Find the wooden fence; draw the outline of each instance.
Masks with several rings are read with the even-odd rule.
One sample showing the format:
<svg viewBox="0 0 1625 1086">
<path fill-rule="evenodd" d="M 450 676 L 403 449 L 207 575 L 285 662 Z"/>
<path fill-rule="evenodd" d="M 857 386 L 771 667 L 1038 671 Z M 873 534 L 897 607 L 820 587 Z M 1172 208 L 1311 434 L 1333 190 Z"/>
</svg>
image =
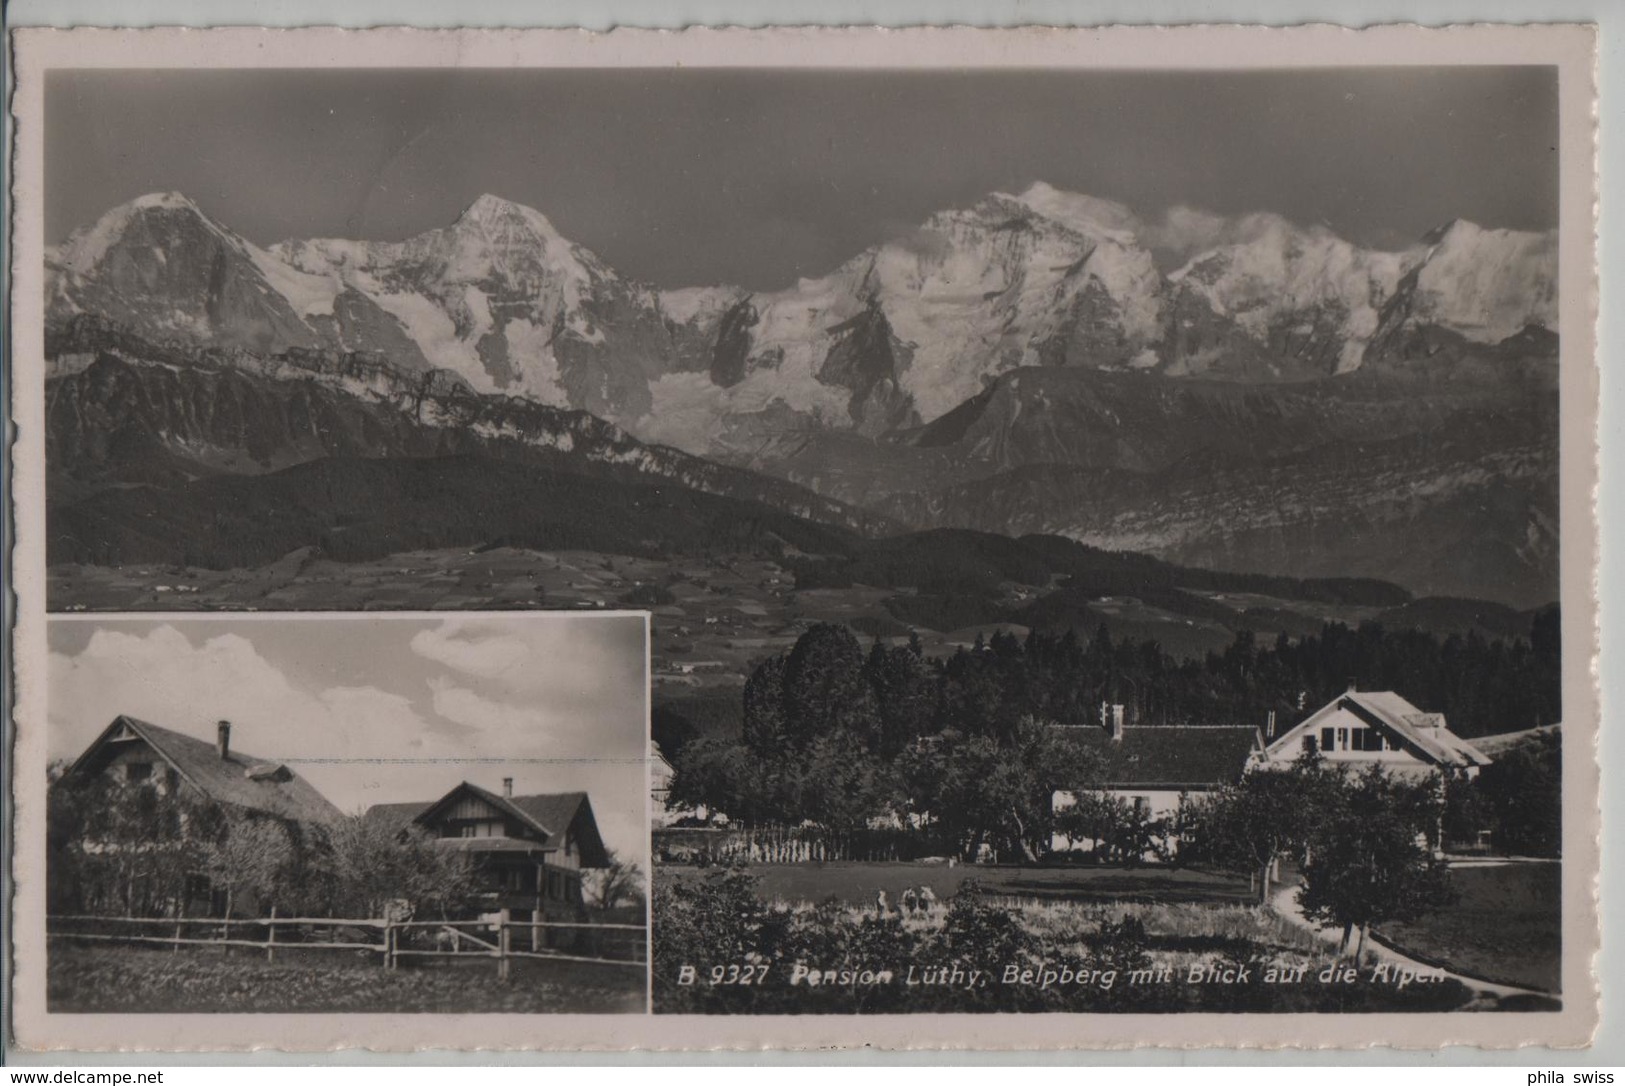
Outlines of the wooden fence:
<svg viewBox="0 0 1625 1086">
<path fill-rule="evenodd" d="M 289 917 L 241 918 L 147 918 L 98 915 L 58 915 L 48 917 L 47 938 L 65 941 L 131 944 L 167 947 L 176 952 L 182 947 L 246 948 L 263 951 L 267 962 L 274 962 L 279 951 L 310 950 L 350 950 L 366 955 L 376 954 L 385 970 L 395 970 L 403 959 L 452 958 L 467 961 L 485 957 L 495 962 L 498 977 L 507 980 L 514 960 L 563 961 L 645 969 L 648 965 L 647 930 L 645 925 L 572 922 L 495 920 L 411 920 Z M 620 943 L 625 957 L 568 953 L 539 947 L 547 931 L 573 931 L 600 950 L 603 943 Z M 515 930 L 523 934 L 518 946 L 513 937 Z M 420 945 L 422 932 L 430 945 Z"/>
</svg>

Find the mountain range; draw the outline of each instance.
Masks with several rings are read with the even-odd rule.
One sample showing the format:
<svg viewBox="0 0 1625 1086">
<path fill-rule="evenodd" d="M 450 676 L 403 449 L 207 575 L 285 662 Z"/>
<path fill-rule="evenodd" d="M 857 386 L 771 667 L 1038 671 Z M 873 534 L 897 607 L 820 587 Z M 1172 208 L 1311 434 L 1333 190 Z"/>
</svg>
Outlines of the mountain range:
<svg viewBox="0 0 1625 1086">
<path fill-rule="evenodd" d="M 49 371 L 63 382 L 53 398 L 54 456 L 102 439 L 84 428 L 86 387 L 162 354 L 214 383 L 254 382 L 252 400 L 283 433 L 257 471 L 299 462 L 336 441 L 287 433 L 309 419 L 287 404 L 286 378 L 320 376 L 330 417 L 348 397 L 371 406 L 340 452 L 389 456 L 459 444 L 552 446 L 560 427 L 592 430 L 582 446 L 661 465 L 656 473 L 861 531 L 953 526 L 1012 534 L 1049 533 L 1202 565 L 1304 576 L 1385 575 L 1421 592 L 1488 597 L 1527 607 L 1556 597 L 1556 237 L 1451 221 L 1398 251 L 1375 251 L 1265 212 L 1231 218 L 1187 213 L 1203 243 L 1166 268 L 1153 226 L 1118 204 L 1038 184 L 1018 195 L 996 193 L 878 242 L 825 275 L 768 292 L 727 285 L 664 289 L 623 274 L 530 208 L 482 195 L 453 224 L 402 241 L 290 240 L 263 249 L 172 192 L 138 198 L 74 233 L 48 253 Z M 204 380 L 188 373 L 140 421 L 122 421 L 195 462 L 197 414 L 176 406 Z M 379 400 L 408 407 L 410 441 L 377 424 Z M 226 451 L 214 470 L 250 470 Z"/>
</svg>

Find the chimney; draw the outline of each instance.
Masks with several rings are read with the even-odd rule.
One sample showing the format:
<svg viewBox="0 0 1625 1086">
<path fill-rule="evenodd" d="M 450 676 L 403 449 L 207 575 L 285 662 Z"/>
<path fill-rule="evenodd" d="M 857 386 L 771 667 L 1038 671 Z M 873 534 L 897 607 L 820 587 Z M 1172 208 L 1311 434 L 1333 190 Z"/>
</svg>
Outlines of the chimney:
<svg viewBox="0 0 1625 1086">
<path fill-rule="evenodd" d="M 231 725 L 229 721 L 221 720 L 217 723 L 217 736 L 216 747 L 221 761 L 229 758 Z"/>
<path fill-rule="evenodd" d="M 1356 678 L 1352 677 L 1349 680 L 1347 692 L 1348 694 L 1352 694 L 1358 692 Z"/>
<path fill-rule="evenodd" d="M 502 793 L 504 798 L 512 798 L 513 794 L 513 777 L 506 777 L 502 779 Z"/>
<path fill-rule="evenodd" d="M 1119 742 L 1123 739 L 1125 723 L 1125 706 L 1121 704 L 1114 704 L 1111 708 L 1111 737 L 1113 742 Z"/>
</svg>

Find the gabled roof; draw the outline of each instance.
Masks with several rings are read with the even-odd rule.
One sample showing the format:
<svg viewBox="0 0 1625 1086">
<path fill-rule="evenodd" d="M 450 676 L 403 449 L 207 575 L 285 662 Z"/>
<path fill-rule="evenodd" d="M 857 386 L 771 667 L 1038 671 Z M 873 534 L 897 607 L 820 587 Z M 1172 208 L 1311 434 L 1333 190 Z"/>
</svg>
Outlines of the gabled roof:
<svg viewBox="0 0 1625 1086">
<path fill-rule="evenodd" d="M 414 820 L 426 825 L 434 822 L 437 814 L 444 808 L 454 803 L 459 795 L 465 793 L 473 795 L 493 808 L 529 827 L 540 835 L 545 842 L 555 834 L 553 829 L 528 811 L 518 806 L 514 800 L 504 797 L 464 780 L 439 799 L 427 804 Z"/>
<path fill-rule="evenodd" d="M 537 831 L 544 838 L 540 844 L 545 852 L 562 849 L 567 832 L 573 827 L 582 867 L 600 867 L 609 865 L 608 854 L 600 836 L 587 792 L 577 792 L 504 797 L 469 782 L 462 782 L 436 801 L 382 804 L 368 808 L 363 818 L 395 821 L 403 825 L 414 822 L 427 826 L 433 824 L 435 813 L 465 791 Z M 497 851 L 497 846 L 468 846 L 480 851 Z M 468 840 L 501 840 L 476 838 Z"/>
<path fill-rule="evenodd" d="M 550 829 L 557 829 L 555 841 L 561 844 L 566 831 L 573 827 L 582 865 L 586 867 L 608 867 L 608 855 L 599 833 L 588 795 L 584 791 L 558 794 L 540 794 L 514 797 L 511 802 Z"/>
<path fill-rule="evenodd" d="M 99 761 L 116 735 L 125 730 L 140 738 L 204 796 L 218 803 L 270 814 L 299 822 L 324 823 L 337 821 L 342 814 L 308 782 L 284 765 L 278 773 L 258 772 L 273 762 L 232 748 L 223 760 L 214 743 L 121 714 L 98 736 L 68 771 L 69 776 L 98 771 Z"/>
<path fill-rule="evenodd" d="M 1120 740 L 1114 740 L 1106 728 L 1087 726 L 1056 726 L 1057 734 L 1098 754 L 1104 765 L 1104 787 L 1133 787 L 1163 790 L 1196 790 L 1217 788 L 1240 779 L 1251 757 L 1263 749 L 1257 728 L 1248 726 L 1214 725 L 1126 726 Z"/>
<path fill-rule="evenodd" d="M 1449 730 L 1442 714 L 1424 712 L 1401 696 L 1391 691 L 1362 691 L 1350 690 L 1320 709 L 1277 739 L 1270 749 L 1271 755 L 1297 749 L 1297 736 L 1318 725 L 1320 720 L 1341 710 L 1347 711 L 1371 725 L 1386 729 L 1400 739 L 1405 748 L 1425 762 L 1452 767 L 1489 765 L 1493 761 L 1487 754 Z"/>
</svg>

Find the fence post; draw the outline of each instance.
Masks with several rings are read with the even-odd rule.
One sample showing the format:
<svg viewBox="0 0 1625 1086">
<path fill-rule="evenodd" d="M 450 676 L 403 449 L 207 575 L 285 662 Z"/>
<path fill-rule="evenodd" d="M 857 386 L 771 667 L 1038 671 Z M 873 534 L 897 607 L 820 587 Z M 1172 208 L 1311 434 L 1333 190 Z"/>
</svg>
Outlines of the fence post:
<svg viewBox="0 0 1625 1086">
<path fill-rule="evenodd" d="M 383 946 L 384 966 L 387 971 L 395 969 L 394 940 L 394 930 L 392 921 L 386 916 L 384 920 L 383 937 Z"/>
<path fill-rule="evenodd" d="M 505 981 L 509 979 L 510 971 L 509 950 L 510 946 L 511 930 L 505 917 L 498 921 L 498 974 L 499 980 Z"/>
<path fill-rule="evenodd" d="M 274 963 L 275 957 L 276 916 L 278 912 L 274 903 L 271 907 L 267 936 L 266 959 L 267 963 Z"/>
</svg>

